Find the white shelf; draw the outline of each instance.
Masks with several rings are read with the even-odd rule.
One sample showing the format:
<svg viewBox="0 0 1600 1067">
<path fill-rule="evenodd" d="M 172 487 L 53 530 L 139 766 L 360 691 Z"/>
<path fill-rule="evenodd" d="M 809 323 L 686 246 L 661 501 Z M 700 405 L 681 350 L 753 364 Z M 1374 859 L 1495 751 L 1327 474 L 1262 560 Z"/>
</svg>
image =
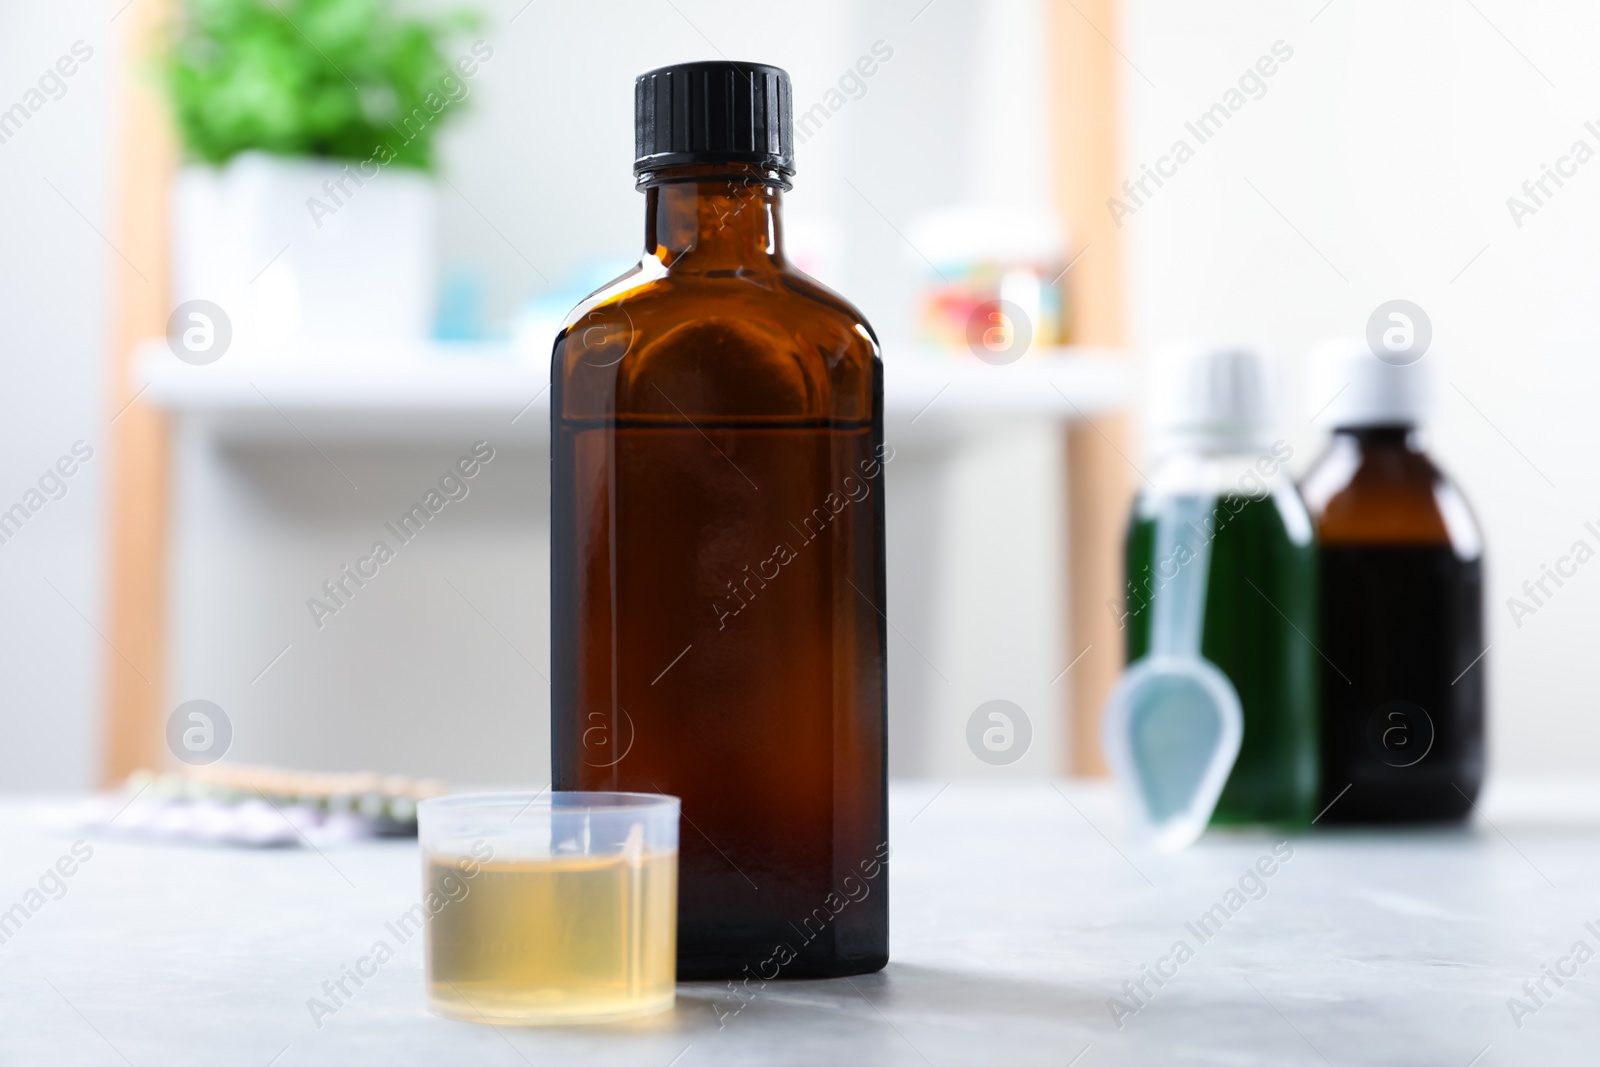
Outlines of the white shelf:
<svg viewBox="0 0 1600 1067">
<path fill-rule="evenodd" d="M 180 362 L 159 339 L 141 346 L 138 362 L 142 402 L 204 423 L 215 433 L 234 441 L 263 443 L 312 439 L 319 443 L 426 440 L 493 432 L 511 440 L 541 441 L 548 437 L 548 363 L 519 361 L 508 345 L 433 345 L 368 359 L 347 350 L 307 351 L 269 359 L 231 354 L 205 367 Z M 1064 349 L 1035 352 L 1008 366 L 992 366 L 973 359 L 912 350 L 890 351 L 885 358 L 885 415 L 888 432 L 909 444 L 933 444 L 1031 419 L 1066 421 L 1117 409 L 1125 403 L 1130 385 L 1126 361 L 1106 350 Z"/>
</svg>

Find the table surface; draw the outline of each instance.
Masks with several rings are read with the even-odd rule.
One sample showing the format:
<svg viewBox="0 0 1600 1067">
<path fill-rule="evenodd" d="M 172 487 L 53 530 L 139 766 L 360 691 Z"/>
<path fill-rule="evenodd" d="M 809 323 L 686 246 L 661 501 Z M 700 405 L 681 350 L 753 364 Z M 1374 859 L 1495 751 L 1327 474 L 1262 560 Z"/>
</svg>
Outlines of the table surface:
<svg viewBox="0 0 1600 1067">
<path fill-rule="evenodd" d="M 1589 1064 L 1600 1024 L 1600 893 L 1600 780 L 1494 782 L 1471 826 L 1448 830 L 1213 833 L 1178 856 L 1156 856 L 1130 841 L 1114 799 L 1102 786 L 1010 781 L 898 783 L 892 790 L 892 961 L 884 972 L 851 980 L 770 982 L 736 1013 L 726 986 L 681 983 L 673 1013 L 595 1028 L 496 1028 L 435 1018 L 423 1009 L 421 940 L 411 939 L 332 1016 L 315 1021 L 307 1001 L 371 947 L 416 899 L 419 875 L 414 841 L 330 850 L 227 850 L 85 835 L 58 800 L 0 803 L 0 916 L 18 902 L 33 912 L 0 943 L 0 1064 L 100 1065 L 519 1064 L 569 1063 L 688 1067 L 704 1064 L 908 1065 L 1303 1064 Z M 26 896 L 81 837 L 93 854 L 38 897 Z M 1270 878 L 1246 876 L 1276 850 Z M 1127 997 L 1123 983 L 1142 980 L 1149 996 Z M 1227 920 L 1195 925 L 1219 903 Z M 1110 998 L 1139 1009 L 1114 1019 Z M 1145 975 L 1147 964 L 1168 974 L 1159 986 Z M 1543 966 L 1577 974 L 1554 983 Z"/>
</svg>

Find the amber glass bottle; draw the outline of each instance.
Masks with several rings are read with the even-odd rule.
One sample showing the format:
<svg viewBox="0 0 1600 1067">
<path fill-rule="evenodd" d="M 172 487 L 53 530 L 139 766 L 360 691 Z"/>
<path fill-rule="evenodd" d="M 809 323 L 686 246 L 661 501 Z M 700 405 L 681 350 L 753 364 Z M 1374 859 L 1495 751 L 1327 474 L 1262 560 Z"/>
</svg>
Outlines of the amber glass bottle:
<svg viewBox="0 0 1600 1067">
<path fill-rule="evenodd" d="M 1333 369 L 1326 392 L 1340 391 L 1327 411 L 1335 432 L 1327 450 L 1302 481 L 1302 492 L 1317 524 L 1320 546 L 1322 670 L 1322 797 L 1323 823 L 1378 823 L 1456 820 L 1468 815 L 1484 775 L 1485 681 L 1487 665 L 1482 606 L 1482 543 L 1462 494 L 1422 450 L 1417 429 L 1426 394 L 1425 366 L 1386 364 L 1359 343 L 1324 348 L 1318 360 Z"/>
<path fill-rule="evenodd" d="M 719 62 L 679 65 L 642 74 L 636 86 L 637 179 L 646 199 L 644 257 L 636 268 L 582 302 L 555 341 L 552 370 L 552 752 L 555 789 L 660 791 L 680 797 L 679 978 L 834 976 L 875 971 L 887 962 L 886 653 L 883 480 L 882 371 L 875 335 L 855 307 L 790 266 L 783 253 L 781 201 L 793 172 L 789 77 L 775 67 Z"/>
</svg>

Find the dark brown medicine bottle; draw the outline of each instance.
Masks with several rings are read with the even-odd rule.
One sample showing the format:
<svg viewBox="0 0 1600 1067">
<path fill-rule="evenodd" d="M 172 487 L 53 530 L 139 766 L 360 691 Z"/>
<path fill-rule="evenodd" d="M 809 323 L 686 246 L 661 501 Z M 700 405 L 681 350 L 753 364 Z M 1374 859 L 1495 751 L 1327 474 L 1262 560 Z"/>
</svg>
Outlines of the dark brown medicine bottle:
<svg viewBox="0 0 1600 1067">
<path fill-rule="evenodd" d="M 678 974 L 681 979 L 850 975 L 879 969 L 887 962 L 886 645 L 883 479 L 882 368 L 875 336 L 856 308 L 788 264 L 783 251 L 781 205 L 793 168 L 790 82 L 782 69 L 754 64 L 707 61 L 656 69 L 636 80 L 636 178 L 646 198 L 645 248 L 641 264 L 580 303 L 555 341 L 552 368 L 552 744 L 554 789 L 657 791 L 681 797 Z"/>
<path fill-rule="evenodd" d="M 1333 372 L 1329 391 L 1344 386 L 1329 408 L 1334 432 L 1328 449 L 1304 478 L 1301 491 L 1318 527 L 1322 662 L 1322 823 L 1381 823 L 1459 820 L 1469 814 L 1484 774 L 1486 658 L 1482 601 L 1482 546 L 1478 528 L 1460 492 L 1420 447 L 1418 427 L 1426 385 L 1423 366 L 1386 364 L 1360 344 L 1323 350 L 1321 363 Z"/>
</svg>

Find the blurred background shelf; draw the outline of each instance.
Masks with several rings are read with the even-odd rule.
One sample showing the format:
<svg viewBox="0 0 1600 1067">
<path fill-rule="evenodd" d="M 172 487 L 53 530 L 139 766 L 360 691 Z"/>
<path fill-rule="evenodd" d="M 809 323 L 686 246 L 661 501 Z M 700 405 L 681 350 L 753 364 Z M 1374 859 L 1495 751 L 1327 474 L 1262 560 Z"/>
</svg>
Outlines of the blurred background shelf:
<svg viewBox="0 0 1600 1067">
<path fill-rule="evenodd" d="M 548 364 L 519 357 L 510 345 L 430 344 L 405 353 L 303 345 L 268 360 L 235 350 L 209 366 L 186 365 L 159 340 L 140 346 L 137 402 L 172 417 L 170 633 L 172 687 L 223 702 L 235 720 L 241 761 L 291 763 L 315 733 L 322 759 L 422 768 L 453 781 L 510 780 L 520 768 L 547 767 L 549 502 Z M 899 776 L 972 773 L 964 723 L 974 706 L 999 695 L 1021 704 L 1034 719 L 1034 746 L 1017 773 L 1050 774 L 1061 766 L 1063 670 L 1082 646 L 1067 650 L 1063 541 L 1069 508 L 1067 442 L 1072 425 L 1114 416 L 1130 393 L 1130 361 L 1108 349 L 1035 350 L 1009 366 L 891 345 L 885 356 L 885 437 L 896 453 L 886 469 L 889 603 L 891 771 Z M 326 625 L 314 625 L 305 603 L 341 565 L 368 547 L 475 443 L 487 440 L 498 456 L 394 569 Z M 456 729 L 503 739 L 492 757 L 450 744 Z M 438 676 L 439 659 L 477 665 L 454 680 Z"/>
<path fill-rule="evenodd" d="M 306 436 L 320 444 L 361 441 L 454 441 L 470 435 L 498 434 L 494 439 L 529 445 L 548 440 L 548 364 L 519 359 L 507 344 L 440 343 L 405 353 L 367 354 L 348 350 L 300 348 L 286 358 L 224 357 L 216 363 L 197 367 L 180 361 L 158 339 L 141 346 L 139 365 L 141 401 L 181 416 L 198 418 L 221 438 L 236 443 L 276 444 Z M 1019 419 L 1066 422 L 1113 410 L 1125 403 L 1129 392 L 1128 362 L 1108 350 L 1067 348 L 1037 351 L 1007 366 L 991 366 L 967 356 L 913 350 L 889 352 L 885 358 L 885 433 L 898 445 L 927 448 L 1014 426 Z"/>
</svg>

